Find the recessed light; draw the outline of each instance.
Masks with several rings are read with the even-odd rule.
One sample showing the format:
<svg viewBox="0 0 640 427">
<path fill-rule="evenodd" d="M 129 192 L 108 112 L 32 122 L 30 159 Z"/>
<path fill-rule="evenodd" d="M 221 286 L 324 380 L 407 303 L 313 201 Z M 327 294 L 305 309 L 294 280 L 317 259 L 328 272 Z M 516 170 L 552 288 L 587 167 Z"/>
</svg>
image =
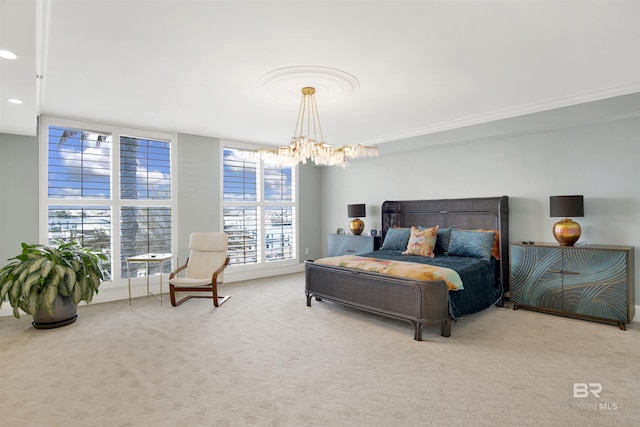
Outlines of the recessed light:
<svg viewBox="0 0 640 427">
<path fill-rule="evenodd" d="M 10 59 L 17 59 L 17 55 L 14 53 L 10 51 L 6 50 L 0 50 L 0 56 L 1 58 Z"/>
<path fill-rule="evenodd" d="M 22 100 L 13 98 L 11 98 L 7 100 L 9 103 L 16 104 L 22 104 L 23 102 Z"/>
</svg>

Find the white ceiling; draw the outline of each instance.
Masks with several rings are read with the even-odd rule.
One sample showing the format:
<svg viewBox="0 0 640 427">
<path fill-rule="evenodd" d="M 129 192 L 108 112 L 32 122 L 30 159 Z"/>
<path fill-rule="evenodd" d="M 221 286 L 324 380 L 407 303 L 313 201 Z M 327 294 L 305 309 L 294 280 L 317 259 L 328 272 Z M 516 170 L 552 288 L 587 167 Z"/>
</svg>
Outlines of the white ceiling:
<svg viewBox="0 0 640 427">
<path fill-rule="evenodd" d="M 326 141 L 338 146 L 350 143 L 379 143 L 431 132 L 632 93 L 640 92 L 640 2 L 633 0 L 564 1 L 484 0 L 402 1 L 92 0 L 0 0 L 0 49 L 10 49 L 19 55 L 18 61 L 0 60 L 0 132 L 36 135 L 36 116 L 44 114 L 275 145 L 286 144 L 293 133 L 299 101 L 297 86 L 277 97 L 257 84 L 261 77 L 277 69 L 299 66 L 318 66 L 341 70 L 358 80 L 350 94 L 319 87 L 316 97 Z M 21 106 L 6 103 L 10 96 L 25 100 Z"/>
</svg>

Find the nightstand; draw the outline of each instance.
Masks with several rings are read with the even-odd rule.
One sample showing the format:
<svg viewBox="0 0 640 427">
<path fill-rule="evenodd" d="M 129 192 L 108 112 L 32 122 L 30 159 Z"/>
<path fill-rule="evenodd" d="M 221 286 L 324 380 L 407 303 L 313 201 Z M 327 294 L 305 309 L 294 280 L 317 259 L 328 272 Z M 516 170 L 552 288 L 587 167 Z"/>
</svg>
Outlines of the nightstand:
<svg viewBox="0 0 640 427">
<path fill-rule="evenodd" d="M 379 249 L 380 245 L 380 236 L 368 236 L 345 234 L 329 234 L 328 237 L 327 256 L 352 255 L 358 255 L 372 252 Z"/>
<path fill-rule="evenodd" d="M 634 286 L 634 248 L 626 246 L 559 246 L 555 244 L 538 243 L 534 244 L 512 243 L 510 247 L 510 297 L 514 310 L 519 307 L 587 320 L 616 324 L 624 331 L 633 318 L 635 313 Z"/>
</svg>

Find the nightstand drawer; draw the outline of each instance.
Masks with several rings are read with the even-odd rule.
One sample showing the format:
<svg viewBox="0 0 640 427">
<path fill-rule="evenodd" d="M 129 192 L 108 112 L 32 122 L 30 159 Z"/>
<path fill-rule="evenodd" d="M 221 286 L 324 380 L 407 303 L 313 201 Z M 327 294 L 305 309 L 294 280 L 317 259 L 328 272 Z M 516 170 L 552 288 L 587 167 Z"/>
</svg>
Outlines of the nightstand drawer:
<svg viewBox="0 0 640 427">
<path fill-rule="evenodd" d="M 352 255 L 360 255 L 378 250 L 380 245 L 380 236 L 366 236 L 342 234 L 329 234 L 328 237 L 327 256 L 335 256 L 351 254 Z"/>
</svg>

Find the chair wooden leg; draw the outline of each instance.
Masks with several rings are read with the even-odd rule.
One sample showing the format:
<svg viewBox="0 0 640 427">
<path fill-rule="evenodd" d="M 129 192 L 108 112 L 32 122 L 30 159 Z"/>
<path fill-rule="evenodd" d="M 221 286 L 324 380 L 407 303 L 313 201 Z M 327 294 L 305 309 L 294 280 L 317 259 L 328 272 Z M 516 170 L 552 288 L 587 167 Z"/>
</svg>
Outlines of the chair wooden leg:
<svg viewBox="0 0 640 427">
<path fill-rule="evenodd" d="M 171 304 L 172 306 L 176 306 L 178 305 L 176 302 L 175 290 L 174 286 L 170 284 L 170 298 Z"/>
<path fill-rule="evenodd" d="M 231 296 L 219 296 L 217 292 L 217 286 L 213 286 L 211 290 L 212 294 L 198 295 L 187 295 L 180 299 L 177 299 L 177 292 L 198 292 L 209 291 L 209 288 L 204 289 L 201 287 L 176 287 L 170 284 L 170 298 L 172 306 L 177 306 L 188 300 L 192 298 L 208 298 L 213 299 L 213 305 L 217 307 L 224 303 Z"/>
<path fill-rule="evenodd" d="M 228 300 L 230 297 L 230 295 L 226 295 L 228 296 L 219 296 L 216 298 L 214 298 L 214 306 L 217 307 L 218 307 Z"/>
<path fill-rule="evenodd" d="M 215 307 L 217 307 L 227 301 L 230 297 L 231 296 L 219 296 L 217 290 L 217 283 L 213 284 L 212 288 L 213 296 L 213 303 Z"/>
</svg>

